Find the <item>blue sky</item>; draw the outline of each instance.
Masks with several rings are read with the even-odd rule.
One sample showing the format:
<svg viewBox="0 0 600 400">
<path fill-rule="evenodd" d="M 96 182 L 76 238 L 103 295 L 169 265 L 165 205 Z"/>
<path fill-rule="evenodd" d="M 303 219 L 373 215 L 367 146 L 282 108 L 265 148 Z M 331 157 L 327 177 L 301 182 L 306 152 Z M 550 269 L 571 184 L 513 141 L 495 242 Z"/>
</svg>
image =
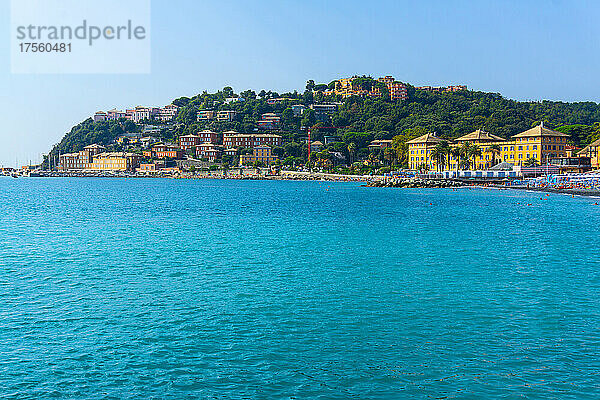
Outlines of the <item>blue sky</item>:
<svg viewBox="0 0 600 400">
<path fill-rule="evenodd" d="M 10 1 L 0 0 L 0 29 L 6 35 L 0 42 L 1 65 L 0 76 L 2 120 L 0 131 L 0 165 L 26 164 L 30 160 L 35 162 L 74 125 L 99 110 L 139 105 L 165 105 L 175 98 L 231 86 L 238 92 L 246 89 L 303 90 L 307 79 L 323 82 L 356 74 L 394 75 L 397 79 L 417 85 L 465 84 L 476 90 L 499 92 L 506 97 L 522 100 L 600 101 L 600 48 L 599 2 L 585 1 L 389 1 L 291 1 L 287 0 L 235 1 L 152 0 L 152 73 L 139 75 L 14 75 L 10 73 L 9 44 Z"/>
</svg>

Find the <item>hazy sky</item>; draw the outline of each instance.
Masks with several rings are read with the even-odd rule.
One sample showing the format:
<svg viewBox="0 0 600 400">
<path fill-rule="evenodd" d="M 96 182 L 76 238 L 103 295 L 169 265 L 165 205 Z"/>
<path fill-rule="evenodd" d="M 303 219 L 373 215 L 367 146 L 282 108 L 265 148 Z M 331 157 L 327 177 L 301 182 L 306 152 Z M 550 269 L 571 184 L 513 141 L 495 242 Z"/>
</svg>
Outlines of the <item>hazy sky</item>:
<svg viewBox="0 0 600 400">
<path fill-rule="evenodd" d="M 600 101 L 600 23 L 600 2 L 571 0 L 423 1 L 293 1 L 289 0 L 237 1 L 152 0 L 152 73 L 143 75 L 11 75 L 9 55 L 9 0 L 0 0 L 0 32 L 5 32 L 0 44 L 1 61 L 0 82 L 1 89 L 0 165 L 26 164 L 30 160 L 35 162 L 74 125 L 100 110 L 139 105 L 165 105 L 175 98 L 232 86 L 236 92 L 248 89 L 271 89 L 279 92 L 303 89 L 307 79 L 323 82 L 356 74 L 378 76 L 392 74 L 399 80 L 418 85 L 466 84 L 471 89 L 498 92 L 507 97 L 522 100 Z"/>
</svg>

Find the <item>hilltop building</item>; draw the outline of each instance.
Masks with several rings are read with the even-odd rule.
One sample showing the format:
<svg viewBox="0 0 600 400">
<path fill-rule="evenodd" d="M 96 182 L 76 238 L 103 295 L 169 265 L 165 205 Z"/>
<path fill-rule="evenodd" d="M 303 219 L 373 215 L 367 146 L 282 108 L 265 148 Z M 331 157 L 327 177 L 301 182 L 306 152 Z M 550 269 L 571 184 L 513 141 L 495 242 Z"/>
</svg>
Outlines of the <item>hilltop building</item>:
<svg viewBox="0 0 600 400">
<path fill-rule="evenodd" d="M 268 130 L 272 130 L 278 128 L 280 124 L 281 117 L 275 113 L 265 113 L 261 115 L 261 119 L 257 123 L 259 129 Z"/>
<path fill-rule="evenodd" d="M 466 85 L 453 85 L 451 86 L 440 87 L 428 86 L 424 86 L 416 87 L 416 89 L 418 89 L 433 92 L 439 92 L 437 93 L 446 92 L 456 92 L 464 90 L 468 90 Z"/>
<path fill-rule="evenodd" d="M 306 110 L 306 106 L 299 104 L 295 104 L 297 105 L 292 105 L 291 108 L 295 117 L 301 116 L 304 112 Z"/>
<path fill-rule="evenodd" d="M 378 78 L 378 81 L 385 84 L 388 90 L 389 96 L 392 101 L 403 100 L 408 99 L 407 88 L 405 84 L 398 82 L 391 76 L 385 76 L 387 77 Z"/>
<path fill-rule="evenodd" d="M 333 115 L 336 111 L 340 103 L 323 103 L 319 104 L 313 104 L 309 107 L 314 111 L 316 120 L 321 121 L 327 121 L 329 116 Z"/>
<path fill-rule="evenodd" d="M 107 112 L 99 111 L 94 114 L 93 119 L 96 122 L 111 120 L 116 120 L 123 118 L 138 123 L 145 119 L 154 119 L 162 121 L 168 121 L 172 120 L 177 116 L 179 107 L 173 104 L 170 104 L 163 107 L 151 107 L 137 106 L 132 109 L 127 109 L 125 112 L 114 109 Z"/>
<path fill-rule="evenodd" d="M 384 149 L 392 146 L 392 140 L 372 140 L 368 146 L 369 149 Z"/>
<path fill-rule="evenodd" d="M 237 111 L 228 110 L 224 110 L 226 111 L 219 111 L 216 116 L 217 121 L 222 122 L 230 122 L 234 121 L 237 115 Z"/>
<path fill-rule="evenodd" d="M 355 76 L 350 78 L 343 78 L 336 81 L 335 86 L 334 93 L 343 97 L 358 96 L 364 96 L 376 98 L 381 98 L 383 95 L 379 86 L 374 85 L 367 89 L 361 86 L 359 79 L 359 77 Z M 389 98 L 394 101 L 400 100 L 404 100 L 408 98 L 406 85 L 395 80 L 394 76 L 386 76 L 377 79 L 377 82 L 384 84 L 387 88 Z"/>
<path fill-rule="evenodd" d="M 201 110 L 197 112 L 197 121 L 208 121 L 213 120 L 216 116 L 216 112 L 213 110 Z"/>
</svg>

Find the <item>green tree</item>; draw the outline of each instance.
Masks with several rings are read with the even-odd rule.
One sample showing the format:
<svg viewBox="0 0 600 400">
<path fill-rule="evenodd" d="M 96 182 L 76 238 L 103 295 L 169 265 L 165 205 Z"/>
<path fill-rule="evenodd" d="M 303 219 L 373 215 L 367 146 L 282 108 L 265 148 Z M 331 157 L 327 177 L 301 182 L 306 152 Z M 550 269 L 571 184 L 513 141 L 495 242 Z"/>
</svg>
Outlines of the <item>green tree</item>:
<svg viewBox="0 0 600 400">
<path fill-rule="evenodd" d="M 314 110 L 309 108 L 304 111 L 303 116 L 301 123 L 302 126 L 307 127 L 311 127 L 315 124 L 316 120 L 316 118 Z"/>
<path fill-rule="evenodd" d="M 537 159 L 532 157 L 528 157 L 524 162 L 523 165 L 527 167 L 531 167 L 539 165 L 539 163 Z"/>
<path fill-rule="evenodd" d="M 306 86 L 306 91 L 313 91 L 314 87 L 315 89 L 315 84 L 314 80 L 308 80 Z"/>
<path fill-rule="evenodd" d="M 469 147 L 468 156 L 472 161 L 473 169 L 477 169 L 476 161 L 477 157 L 481 157 L 482 153 L 481 149 L 478 145 L 471 144 Z"/>
<path fill-rule="evenodd" d="M 502 148 L 501 150 L 501 145 L 497 144 L 493 144 L 489 146 L 489 150 L 492 154 L 492 166 L 495 166 L 496 164 L 496 156 L 499 155 L 500 155 Z"/>
</svg>

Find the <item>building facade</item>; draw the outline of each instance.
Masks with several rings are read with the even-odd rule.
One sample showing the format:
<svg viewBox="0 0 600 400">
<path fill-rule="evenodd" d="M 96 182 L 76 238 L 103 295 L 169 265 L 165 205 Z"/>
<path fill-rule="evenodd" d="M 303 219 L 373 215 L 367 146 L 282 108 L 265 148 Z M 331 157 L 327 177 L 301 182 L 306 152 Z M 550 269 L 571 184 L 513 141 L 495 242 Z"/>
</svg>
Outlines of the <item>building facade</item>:
<svg viewBox="0 0 600 400">
<path fill-rule="evenodd" d="M 240 155 L 240 165 L 251 165 L 256 162 L 261 162 L 267 166 L 271 165 L 278 157 L 273 156 L 271 147 L 264 145 L 254 147 L 252 154 Z"/>
<path fill-rule="evenodd" d="M 438 143 L 445 141 L 452 147 L 458 147 L 467 142 L 478 146 L 482 154 L 469 160 L 473 169 L 487 169 L 499 162 L 505 162 L 515 165 L 522 166 L 533 161 L 538 164 L 549 164 L 553 158 L 566 157 L 566 148 L 569 135 L 546 128 L 542 124 L 513 136 L 510 141 L 481 130 L 476 131 L 458 138 L 454 141 L 444 140 L 432 134 L 427 134 L 407 142 L 409 147 L 408 154 L 409 168 L 414 169 L 426 168 L 431 170 L 448 168 L 453 169 L 460 169 L 459 158 L 451 155 L 445 162 L 446 165 L 439 165 L 431 156 L 432 151 Z"/>
<path fill-rule="evenodd" d="M 237 115 L 237 111 L 227 110 L 225 111 L 219 111 L 216 116 L 217 121 L 222 122 L 230 122 L 234 121 Z"/>
<path fill-rule="evenodd" d="M 408 99 L 407 88 L 405 84 L 397 81 L 395 79 L 393 76 L 388 76 L 379 78 L 378 77 L 378 81 L 385 84 L 388 90 L 389 96 L 392 101 L 404 100 Z"/>
<path fill-rule="evenodd" d="M 179 146 L 181 149 L 186 150 L 191 149 L 198 145 L 202 142 L 200 136 L 191 134 L 189 135 L 180 136 L 178 140 Z"/>
<path fill-rule="evenodd" d="M 114 109 L 107 112 L 100 111 L 96 112 L 93 118 L 94 121 L 115 120 L 122 118 L 138 123 L 143 120 L 148 119 L 156 119 L 162 121 L 169 121 L 174 119 L 178 113 L 179 107 L 173 104 L 162 107 L 151 107 L 137 106 L 131 109 L 126 109 L 125 112 Z"/>
<path fill-rule="evenodd" d="M 105 151 L 105 147 L 97 144 L 87 145 L 83 150 L 77 152 L 64 154 L 59 157 L 60 162 L 59 163 L 58 169 L 63 170 L 83 170 L 89 168 L 89 164 L 93 162 L 94 156 Z"/>
<path fill-rule="evenodd" d="M 595 170 L 600 168 L 600 159 L 599 155 L 600 147 L 600 138 L 587 146 L 582 150 L 578 152 L 578 155 L 590 158 L 591 168 Z"/>
<path fill-rule="evenodd" d="M 257 123 L 259 129 L 267 130 L 271 130 L 279 128 L 281 117 L 275 113 L 265 113 L 261 115 L 261 119 Z"/>
<path fill-rule="evenodd" d="M 282 142 L 282 138 L 280 135 L 268 134 L 239 134 L 225 134 L 223 140 L 223 145 L 227 148 L 235 148 L 239 147 L 252 148 L 259 146 L 265 145 L 276 146 L 281 146 Z"/>
<path fill-rule="evenodd" d="M 206 121 L 213 120 L 216 116 L 216 112 L 213 110 L 201 110 L 197 112 L 197 121 Z"/>
<path fill-rule="evenodd" d="M 142 157 L 137 154 L 122 152 L 107 152 L 95 155 L 93 162 L 89 164 L 87 169 L 91 170 L 106 171 L 134 171 L 139 165 Z"/>
<path fill-rule="evenodd" d="M 195 151 L 196 158 L 205 159 L 211 162 L 215 162 L 218 158 L 221 153 L 221 148 L 211 143 L 204 143 L 196 146 Z"/>
<path fill-rule="evenodd" d="M 151 158 L 157 158 L 162 159 L 160 158 L 182 159 L 184 155 L 184 150 L 177 146 L 168 144 L 164 144 L 160 143 L 161 144 L 154 145 L 151 150 L 143 151 L 144 156 Z"/>
</svg>

